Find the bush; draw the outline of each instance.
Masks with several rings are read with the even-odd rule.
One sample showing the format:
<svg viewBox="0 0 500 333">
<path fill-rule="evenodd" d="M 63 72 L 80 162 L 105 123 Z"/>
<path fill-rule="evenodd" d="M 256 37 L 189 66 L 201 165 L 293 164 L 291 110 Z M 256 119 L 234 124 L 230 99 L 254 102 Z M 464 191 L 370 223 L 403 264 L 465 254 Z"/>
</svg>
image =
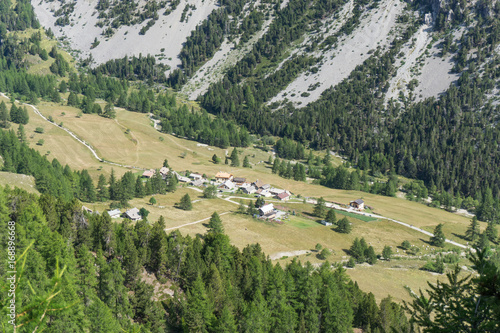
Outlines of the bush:
<svg viewBox="0 0 500 333">
<path fill-rule="evenodd" d="M 37 127 L 35 130 L 36 134 L 37 133 L 43 134 L 44 132 L 44 128 L 40 127 Z"/>
<path fill-rule="evenodd" d="M 331 255 L 331 251 L 329 249 L 325 248 L 324 247 L 318 255 L 318 258 L 322 260 L 324 260 Z"/>
<path fill-rule="evenodd" d="M 425 270 L 432 272 L 443 274 L 445 269 L 443 261 L 441 256 L 437 256 L 439 257 L 436 257 L 435 261 L 427 261 L 425 265 L 420 269 Z"/>
</svg>

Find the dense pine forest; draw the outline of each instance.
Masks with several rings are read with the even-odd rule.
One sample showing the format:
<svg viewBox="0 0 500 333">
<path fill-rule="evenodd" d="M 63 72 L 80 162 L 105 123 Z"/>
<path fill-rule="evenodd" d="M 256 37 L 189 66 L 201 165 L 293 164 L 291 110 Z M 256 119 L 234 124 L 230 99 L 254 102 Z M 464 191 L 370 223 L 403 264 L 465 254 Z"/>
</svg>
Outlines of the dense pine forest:
<svg viewBox="0 0 500 333">
<path fill-rule="evenodd" d="M 3 226 L 9 221 L 15 221 L 18 280 L 16 299 L 19 312 L 16 322 L 21 333 L 36 330 L 75 332 L 119 332 L 123 331 L 156 332 L 174 331 L 205 332 L 294 332 L 352 332 L 353 326 L 372 332 L 413 332 L 413 325 L 408 321 L 403 308 L 387 298 L 377 304 L 372 293 L 365 293 L 349 279 L 342 267 L 333 267 L 327 262 L 318 268 L 295 261 L 283 267 L 271 263 L 262 252 L 258 244 L 248 246 L 241 251 L 230 244 L 217 214 L 213 213 L 207 234 L 193 238 L 176 232 L 164 234 L 165 222 L 163 218 L 155 222 L 141 221 L 133 225 L 127 220 L 120 224 L 112 223 L 109 215 L 90 214 L 82 211 L 81 206 L 76 200 L 65 200 L 45 193 L 39 197 L 19 190 L 5 188 L 0 191 L 0 217 Z M 483 301 L 475 306 L 475 315 L 459 321 L 465 328 L 471 323 L 487 332 L 498 330 L 498 282 L 491 284 L 498 271 L 485 257 L 477 257 L 475 262 L 480 273 L 466 288 L 453 285 L 455 296 L 482 294 Z M 451 322 L 437 317 L 434 323 L 423 319 L 430 314 L 425 307 L 424 298 L 420 295 L 407 307 L 419 315 L 415 319 L 423 328 L 436 329 Z M 464 298 L 464 303 L 453 309 L 453 314 L 466 316 L 472 304 Z M 8 230 L 5 226 L 1 232 L 2 245 L 1 258 L 5 264 Z M 159 282 L 166 293 L 154 293 L 146 272 Z M 7 313 L 7 288 L 2 288 L 0 300 L 3 314 Z M 3 263 L 0 267 L 1 276 L 6 276 L 8 270 Z M 442 290 L 436 289 L 435 293 L 445 297 Z M 443 315 L 438 308 L 430 310 Z"/>
</svg>

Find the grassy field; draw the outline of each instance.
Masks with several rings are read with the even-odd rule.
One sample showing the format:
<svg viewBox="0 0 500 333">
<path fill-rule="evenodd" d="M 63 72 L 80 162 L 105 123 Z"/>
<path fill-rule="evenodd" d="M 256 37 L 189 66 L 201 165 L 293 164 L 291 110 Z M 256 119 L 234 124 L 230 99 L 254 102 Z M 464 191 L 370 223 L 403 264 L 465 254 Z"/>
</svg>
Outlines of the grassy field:
<svg viewBox="0 0 500 333">
<path fill-rule="evenodd" d="M 35 187 L 35 181 L 33 177 L 25 175 L 6 172 L 0 172 L 0 186 L 4 186 L 8 185 L 9 187 L 13 188 L 17 187 L 26 191 L 30 193 L 39 193 Z"/>
<path fill-rule="evenodd" d="M 113 120 L 86 114 L 78 118 L 79 109 L 42 102 L 38 109 L 46 116 L 52 116 L 57 124 L 61 123 L 93 146 L 101 157 L 110 161 L 143 168 L 160 168 L 165 157 L 176 171 L 188 170 L 212 176 L 221 169 L 251 180 L 260 179 L 274 186 L 287 189 L 297 195 L 313 197 L 323 196 L 326 200 L 347 204 L 351 200 L 362 198 L 374 213 L 399 220 L 432 231 L 438 223 L 443 223 L 446 237 L 465 243 L 460 237 L 464 234 L 469 222 L 468 218 L 399 198 L 392 198 L 354 191 L 335 190 L 320 186 L 284 179 L 271 173 L 270 167 L 266 162 L 271 154 L 253 147 L 241 150 L 240 160 L 247 154 L 254 168 L 239 168 L 212 164 L 211 159 L 214 153 L 221 157 L 231 153 L 231 149 L 223 149 L 201 145 L 195 142 L 160 133 L 154 129 L 147 115 L 117 109 L 117 118 Z M 260 243 L 265 253 L 272 255 L 287 253 L 286 258 L 276 261 L 285 264 L 295 257 L 318 264 L 322 262 L 313 252 L 296 256 L 295 251 L 312 251 L 318 242 L 334 252 L 329 260 L 333 262 L 347 260 L 347 251 L 355 237 L 362 237 L 380 253 L 385 245 L 390 245 L 395 251 L 404 239 L 421 248 L 423 254 L 429 253 L 427 236 L 395 223 L 385 220 L 361 220 L 355 215 L 337 212 L 337 219 L 347 216 L 353 226 L 353 232 L 348 235 L 340 234 L 318 223 L 312 215 L 313 206 L 299 202 L 278 204 L 297 213 L 282 225 L 258 221 L 245 215 L 235 214 L 238 206 L 222 199 L 203 200 L 200 193 L 188 188 L 180 188 L 176 193 L 156 196 L 157 202 L 155 206 L 148 205 L 149 197 L 130 201 L 131 206 L 139 208 L 144 207 L 150 211 L 149 220 L 157 220 L 161 214 L 166 218 L 167 229 L 178 227 L 183 234 L 205 234 L 207 221 L 189 224 L 209 217 L 215 211 L 222 215 L 223 224 L 234 245 L 242 248 L 251 243 Z M 48 123 L 30 110 L 30 123 L 25 127 L 31 147 L 76 169 L 86 168 L 95 179 L 101 173 L 109 175 L 112 167 L 119 176 L 129 169 L 98 162 L 85 147 L 59 128 Z M 404 285 L 416 288 L 425 286 L 427 280 L 435 281 L 436 276 L 416 269 L 421 263 L 410 262 L 404 268 L 393 268 L 390 262 L 370 267 L 358 266 L 349 272 L 350 276 L 359 283 L 361 287 L 374 293 L 379 300 L 391 292 L 395 299 L 408 299 Z M 173 207 L 185 193 L 189 193 L 193 201 L 194 210 L 187 212 Z M 108 209 L 109 203 L 97 203 L 86 205 L 90 208 L 101 212 Z M 44 127 L 45 134 L 33 133 L 36 127 Z M 45 142 L 43 146 L 36 145 L 37 140 L 44 138 Z"/>
<path fill-rule="evenodd" d="M 51 103 L 43 103 L 38 107 L 44 115 L 53 117 L 56 123 L 61 123 L 94 146 L 101 157 L 114 162 L 146 168 L 159 168 L 166 157 L 174 169 L 179 171 L 186 170 L 203 173 L 212 176 L 220 170 L 228 171 L 237 176 L 243 176 L 250 180 L 261 179 L 275 186 L 288 189 L 294 193 L 304 196 L 318 197 L 323 196 L 325 199 L 346 204 L 351 200 L 362 198 L 377 214 L 396 219 L 432 231 L 437 224 L 443 223 L 446 236 L 453 240 L 465 243 L 460 236 L 464 234 L 469 222 L 468 218 L 400 198 L 386 197 L 363 192 L 330 189 L 319 185 L 314 185 L 285 179 L 271 173 L 270 167 L 266 162 L 271 154 L 255 148 L 242 149 L 241 158 L 247 154 L 254 168 L 237 168 L 222 164 L 217 166 L 210 161 L 214 153 L 221 157 L 230 153 L 231 149 L 223 149 L 201 145 L 195 142 L 160 133 L 153 128 L 151 122 L 145 114 L 135 113 L 117 109 L 117 118 L 113 120 L 93 115 L 84 114 L 81 118 L 77 117 L 79 110 L 71 107 L 55 105 Z M 75 168 L 87 168 L 95 178 L 101 172 L 109 174 L 111 167 L 92 158 L 89 151 L 73 139 L 65 140 L 70 137 L 56 128 L 45 134 L 46 142 L 43 147 L 35 147 L 43 153 L 50 149 L 52 157 L 57 157 L 62 164 L 66 163 Z M 115 168 L 118 174 L 125 172 L 127 168 Z M 60 137 L 53 140 L 46 139 L 56 135 Z M 69 145 L 58 145 L 62 140 Z M 45 121 L 45 128 L 49 125 Z M 35 121 L 41 121 L 40 117 Z"/>
</svg>

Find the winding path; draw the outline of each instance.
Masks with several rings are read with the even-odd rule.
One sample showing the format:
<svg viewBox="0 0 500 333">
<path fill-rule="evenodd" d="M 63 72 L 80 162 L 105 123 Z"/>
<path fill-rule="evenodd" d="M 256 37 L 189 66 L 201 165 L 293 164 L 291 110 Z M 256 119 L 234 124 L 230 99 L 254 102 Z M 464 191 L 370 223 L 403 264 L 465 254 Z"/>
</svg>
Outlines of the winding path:
<svg viewBox="0 0 500 333">
<path fill-rule="evenodd" d="M 364 216 L 371 217 L 379 219 L 384 219 L 396 223 L 424 234 L 432 238 L 435 235 L 432 233 L 427 231 L 404 222 L 390 218 L 380 215 L 358 211 L 352 208 L 345 208 L 338 205 L 330 202 L 326 202 L 326 207 L 335 209 Z M 446 242 L 458 247 L 465 249 L 469 249 L 469 247 L 454 241 L 447 239 L 446 238 Z M 230 199 L 249 199 L 236 196 L 230 196 L 223 199 L 234 204 L 241 204 L 237 202 Z M 317 203 L 316 199 L 312 199 L 308 198 L 310 199 L 306 199 L 306 203 L 313 204 Z M 298 204 L 303 202 L 287 202 L 287 204 L 291 204 L 296 203 Z M 279 201 L 270 201 L 266 200 L 266 202 L 281 202 Z"/>
</svg>

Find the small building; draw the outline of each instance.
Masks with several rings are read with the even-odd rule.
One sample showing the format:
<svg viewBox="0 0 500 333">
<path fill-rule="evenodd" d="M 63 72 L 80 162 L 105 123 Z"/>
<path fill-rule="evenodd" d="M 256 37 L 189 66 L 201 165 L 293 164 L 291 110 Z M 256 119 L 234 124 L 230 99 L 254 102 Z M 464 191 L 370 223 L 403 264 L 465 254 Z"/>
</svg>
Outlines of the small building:
<svg viewBox="0 0 500 333">
<path fill-rule="evenodd" d="M 143 172 L 142 177 L 147 178 L 151 178 L 155 175 L 156 171 L 153 169 L 149 169 L 151 170 L 147 170 Z"/>
<path fill-rule="evenodd" d="M 332 226 L 332 223 L 330 222 L 325 221 L 327 220 L 323 220 L 321 221 L 320 222 L 320 223 L 326 226 Z"/>
<path fill-rule="evenodd" d="M 202 179 L 203 177 L 203 176 L 197 173 L 191 173 L 189 176 L 189 178 L 196 180 Z"/>
<path fill-rule="evenodd" d="M 206 181 L 207 180 L 201 179 L 196 179 L 198 180 L 194 180 L 190 182 L 190 185 L 197 187 L 199 187 L 203 186 Z"/>
<path fill-rule="evenodd" d="M 275 197 L 281 201 L 288 201 L 290 198 L 290 194 L 288 194 L 287 192 L 283 192 L 279 194 Z"/>
<path fill-rule="evenodd" d="M 113 210 L 107 211 L 108 215 L 112 218 L 119 218 L 121 215 L 121 211 L 119 209 L 115 209 Z"/>
<path fill-rule="evenodd" d="M 257 179 L 253 184 L 253 185 L 258 189 L 262 188 L 265 184 L 262 180 Z"/>
<path fill-rule="evenodd" d="M 359 210 L 363 210 L 364 208 L 364 201 L 362 199 L 358 199 L 350 202 L 350 206 Z"/>
<path fill-rule="evenodd" d="M 227 190 L 234 190 L 236 188 L 235 184 L 230 180 L 228 180 L 219 186 L 220 189 Z"/>
<path fill-rule="evenodd" d="M 246 182 L 246 178 L 240 177 L 235 177 L 234 176 L 233 181 L 237 186 L 241 186 Z"/>
<path fill-rule="evenodd" d="M 183 182 L 186 183 L 190 182 L 190 178 L 182 176 L 176 172 L 173 173 L 176 175 L 176 176 L 179 182 Z"/>
<path fill-rule="evenodd" d="M 257 191 L 255 187 L 253 186 L 250 186 L 246 187 L 242 187 L 242 189 L 243 193 L 248 194 L 252 194 L 256 192 Z"/>
<path fill-rule="evenodd" d="M 125 214 L 126 217 L 133 221 L 137 221 L 142 219 L 141 215 L 139 213 L 139 209 L 138 209 L 134 207 L 134 208 L 131 209 L 126 211 Z"/>
<path fill-rule="evenodd" d="M 215 176 L 216 181 L 219 182 L 224 182 L 228 180 L 232 180 L 233 179 L 233 175 L 229 173 L 225 172 L 219 171 Z"/>
<path fill-rule="evenodd" d="M 261 216 L 265 216 L 272 212 L 274 212 L 274 207 L 272 203 L 269 203 L 259 208 L 259 215 Z"/>
<path fill-rule="evenodd" d="M 270 189 L 269 187 L 269 192 L 276 196 L 282 193 L 287 192 L 286 190 L 285 192 L 285 190 L 272 187 Z"/>
<path fill-rule="evenodd" d="M 258 190 L 254 193 L 258 195 L 258 196 L 262 196 L 267 198 L 268 197 L 272 197 L 273 195 L 267 190 L 261 188 L 261 189 Z"/>
<path fill-rule="evenodd" d="M 169 168 L 163 167 L 161 168 L 160 168 L 159 172 L 163 179 L 165 179 L 166 178 L 169 171 Z"/>
</svg>

